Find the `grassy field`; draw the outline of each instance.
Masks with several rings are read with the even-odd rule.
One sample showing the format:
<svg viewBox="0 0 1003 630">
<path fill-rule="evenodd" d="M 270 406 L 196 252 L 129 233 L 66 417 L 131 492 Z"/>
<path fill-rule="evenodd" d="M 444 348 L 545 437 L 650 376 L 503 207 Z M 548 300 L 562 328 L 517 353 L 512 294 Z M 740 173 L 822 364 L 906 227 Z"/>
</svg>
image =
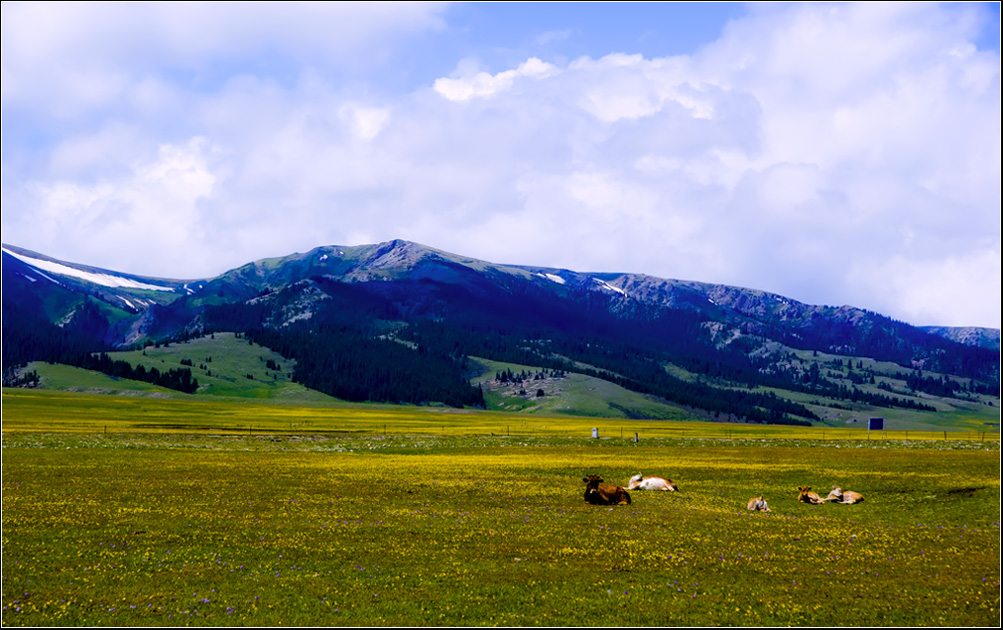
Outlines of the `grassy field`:
<svg viewBox="0 0 1003 630">
<path fill-rule="evenodd" d="M 162 372 L 172 369 L 185 367 L 184 360 L 191 362 L 190 370 L 200 385 L 198 396 L 256 399 L 297 404 L 325 404 L 331 401 L 330 397 L 292 382 L 290 375 L 295 364 L 267 348 L 253 344 L 230 333 L 220 333 L 215 335 L 167 345 L 147 347 L 143 350 L 108 353 L 113 359 L 127 361 L 134 367 L 142 365 L 147 369 L 156 368 Z M 54 373 L 45 366 L 33 364 L 29 368 L 38 369 L 43 378 L 43 386 L 49 389 L 71 389 L 96 392 L 150 391 L 152 386 L 122 379 L 115 379 L 91 372 L 86 385 L 76 382 L 84 371 L 62 366 L 63 370 Z M 278 370 L 268 368 L 270 361 L 279 366 Z M 159 388 L 161 394 L 169 391 Z"/>
<path fill-rule="evenodd" d="M 506 370 L 511 370 L 515 373 L 525 372 L 532 374 L 539 372 L 539 368 L 476 358 L 476 362 L 483 367 L 483 373 L 470 381 L 483 389 L 487 408 L 491 410 L 540 414 L 560 414 L 593 417 L 624 418 L 629 416 L 671 420 L 692 420 L 700 418 L 695 414 L 649 396 L 634 392 L 604 380 L 579 374 L 571 373 L 558 377 L 549 376 L 538 380 L 532 377 L 524 383 L 501 383 L 495 378 L 497 373 Z"/>
<path fill-rule="evenodd" d="M 29 364 L 25 371 L 39 374 L 41 390 L 197 401 L 260 402 L 277 405 L 343 408 L 352 406 L 290 381 L 295 363 L 272 351 L 226 332 L 212 336 L 135 351 L 110 353 L 111 358 L 162 371 L 189 366 L 200 387 L 194 395 L 182 394 L 136 381 L 114 378 L 88 370 L 37 362 Z M 476 357 L 471 359 L 474 373 L 471 382 L 483 389 L 488 410 L 530 416 L 572 416 L 624 420 L 632 418 L 699 421 L 708 419 L 707 415 L 652 397 L 633 392 L 609 382 L 579 374 L 535 379 L 538 367 L 498 362 Z M 936 407 L 936 412 L 894 408 L 881 408 L 845 401 L 829 400 L 810 394 L 772 389 L 778 395 L 802 403 L 824 420 L 815 423 L 831 429 L 861 429 L 872 415 L 885 418 L 886 428 L 895 432 L 1000 432 L 999 398 L 972 395 L 969 399 L 941 398 L 908 391 L 905 382 L 892 377 L 904 367 L 870 360 L 799 352 L 803 361 L 818 361 L 830 379 L 849 379 L 851 362 L 857 372 L 865 370 L 878 376 L 876 380 L 889 386 L 895 395 Z M 534 375 L 522 384 L 499 383 L 494 376 L 505 369 Z M 668 366 L 676 377 L 695 380 L 697 376 Z M 863 392 L 882 393 L 875 384 L 859 384 Z"/>
<path fill-rule="evenodd" d="M 325 404 L 299 406 L 267 400 L 189 396 L 175 393 L 152 397 L 9 388 L 3 390 L 3 432 L 45 432 L 49 431 L 106 434 L 171 433 L 259 435 L 296 434 L 307 433 L 336 435 L 381 436 L 399 434 L 437 436 L 591 437 L 594 428 L 601 440 L 646 440 L 650 438 L 792 439 L 819 442 L 838 440 L 883 441 L 912 440 L 1000 442 L 999 432 L 925 431 L 887 431 L 868 433 L 866 426 L 846 427 L 791 427 L 779 425 L 741 424 L 687 420 L 677 421 L 513 413 L 406 406 L 343 403 L 329 398 Z"/>
<path fill-rule="evenodd" d="M 482 387 L 488 409 L 533 414 L 557 414 L 624 419 L 638 417 L 667 420 L 706 420 L 709 416 L 654 397 L 634 392 L 604 380 L 573 373 L 557 378 L 536 379 L 532 376 L 540 368 L 475 358 L 483 371 L 471 381 Z M 877 380 L 890 386 L 891 390 L 882 390 L 872 384 L 857 384 L 861 391 L 875 394 L 889 394 L 934 407 L 936 412 L 894 407 L 880 407 L 843 400 L 830 400 L 813 394 L 761 387 L 760 392 L 771 392 L 804 405 L 821 418 L 815 425 L 833 428 L 859 428 L 866 425 L 868 418 L 876 416 L 884 418 L 886 428 L 896 431 L 931 431 L 1000 432 L 999 398 L 975 394 L 966 398 L 945 398 L 909 391 L 904 381 L 889 376 L 908 370 L 894 364 L 854 358 L 853 363 L 880 376 Z M 849 367 L 835 367 L 835 362 L 848 362 L 846 357 L 832 355 L 804 353 L 806 360 L 814 359 L 826 364 L 827 377 L 851 383 Z M 527 372 L 532 377 L 523 383 L 500 383 L 494 376 L 507 369 L 515 373 Z M 697 380 L 697 376 L 669 365 L 668 370 L 675 376 L 684 380 Z"/>
<path fill-rule="evenodd" d="M 298 407 L 3 390 L 3 625 L 346 625 L 721 625 L 998 626 L 1000 619 L 1000 454 L 997 440 L 925 440 L 808 439 L 797 429 L 755 426 L 710 438 L 650 431 L 638 444 L 597 419 L 452 412 L 423 409 Z M 596 507 L 582 502 L 583 475 L 596 472 L 621 485 L 635 472 L 672 477 L 681 493 L 633 493 L 630 506 Z M 797 504 L 797 486 L 810 485 L 824 494 L 832 484 L 862 492 L 861 505 Z M 748 513 L 745 501 L 762 493 L 772 512 Z M 597 423 L 604 440 L 586 437 Z M 239 429 L 251 418 L 260 430 Z M 667 429 L 701 423 L 661 423 Z"/>
</svg>

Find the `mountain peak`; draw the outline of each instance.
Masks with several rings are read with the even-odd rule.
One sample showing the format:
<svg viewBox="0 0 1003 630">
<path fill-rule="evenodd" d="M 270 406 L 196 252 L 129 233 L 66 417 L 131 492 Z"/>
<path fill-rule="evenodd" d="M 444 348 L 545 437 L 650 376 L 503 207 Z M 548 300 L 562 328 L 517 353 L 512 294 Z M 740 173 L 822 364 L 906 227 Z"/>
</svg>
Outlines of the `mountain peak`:
<svg viewBox="0 0 1003 630">
<path fill-rule="evenodd" d="M 419 260 L 432 256 L 437 256 L 439 252 L 420 244 L 400 239 L 396 239 L 375 245 L 372 254 L 366 258 L 369 267 L 374 269 L 391 268 L 406 268 L 411 266 Z"/>
</svg>

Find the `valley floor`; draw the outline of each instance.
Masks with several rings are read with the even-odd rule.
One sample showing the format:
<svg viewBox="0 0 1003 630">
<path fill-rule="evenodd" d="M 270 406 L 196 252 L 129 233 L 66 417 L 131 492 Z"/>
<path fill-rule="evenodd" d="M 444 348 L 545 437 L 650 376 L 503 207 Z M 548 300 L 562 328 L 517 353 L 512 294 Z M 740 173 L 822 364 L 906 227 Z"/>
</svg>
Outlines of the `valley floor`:
<svg viewBox="0 0 1003 630">
<path fill-rule="evenodd" d="M 3 626 L 278 625 L 339 625 L 774 626 L 996 626 L 1000 619 L 999 442 L 822 442 L 776 439 L 652 439 L 641 442 L 582 438 L 406 436 L 410 424 L 387 414 L 388 436 L 131 434 L 3 433 Z M 636 472 L 672 477 L 681 492 L 633 492 L 630 506 L 602 507 L 583 503 L 583 475 L 602 474 L 608 482 L 623 483 Z M 808 505 L 796 502 L 798 485 L 826 491 L 831 484 L 863 493 L 861 505 Z M 760 494 L 772 511 L 748 512 L 745 503 Z"/>
</svg>

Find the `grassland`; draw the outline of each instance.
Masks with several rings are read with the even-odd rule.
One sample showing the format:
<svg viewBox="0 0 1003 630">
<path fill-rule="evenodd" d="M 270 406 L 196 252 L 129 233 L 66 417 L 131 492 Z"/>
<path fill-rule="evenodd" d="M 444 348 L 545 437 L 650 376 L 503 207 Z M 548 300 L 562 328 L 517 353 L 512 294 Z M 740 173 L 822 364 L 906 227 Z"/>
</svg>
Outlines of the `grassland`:
<svg viewBox="0 0 1003 630">
<path fill-rule="evenodd" d="M 940 397 L 912 391 L 900 377 L 909 370 L 893 363 L 876 361 L 869 359 L 787 349 L 805 364 L 816 362 L 822 365 L 827 378 L 869 394 L 888 395 L 933 407 L 935 412 L 898 407 L 881 407 L 844 400 L 832 400 L 815 394 L 764 387 L 757 391 L 769 392 L 804 405 L 820 418 L 815 424 L 832 428 L 858 428 L 866 425 L 868 418 L 876 416 L 884 418 L 886 428 L 896 431 L 940 431 L 1000 432 L 1000 410 L 998 397 L 972 394 L 955 398 Z M 560 414 L 612 418 L 647 418 L 669 420 L 706 420 L 710 416 L 697 410 L 684 408 L 654 397 L 640 394 L 600 379 L 572 373 L 559 378 L 546 377 L 537 382 L 534 375 L 540 368 L 475 358 L 483 371 L 471 381 L 481 386 L 489 409 L 538 414 Z M 494 375 L 505 370 L 532 376 L 524 383 L 499 382 Z M 695 382 L 701 380 L 700 376 L 667 364 L 666 368 L 674 377 Z M 861 382 L 860 374 L 874 375 L 874 382 Z M 716 386 L 736 388 L 734 384 L 719 382 Z M 949 378 L 942 374 L 926 373 L 937 378 Z M 535 395 L 542 389 L 543 396 Z"/>
<path fill-rule="evenodd" d="M 261 402 L 302 407 L 358 408 L 290 381 L 295 364 L 272 351 L 229 333 L 220 333 L 213 336 L 136 351 L 109 353 L 115 359 L 162 371 L 189 366 L 201 386 L 194 395 L 182 394 L 136 381 L 112 378 L 98 373 L 66 366 L 32 363 L 25 370 L 39 373 L 41 390 L 197 401 Z M 567 416 L 603 418 L 613 421 L 636 418 L 701 421 L 709 419 L 706 414 L 628 390 L 607 381 L 575 373 L 535 380 L 540 368 L 473 357 L 472 383 L 483 388 L 488 410 L 532 416 Z M 908 431 L 996 433 L 1000 432 L 999 399 L 991 397 L 941 398 L 908 391 L 904 382 L 893 377 L 905 369 L 892 363 L 802 351 L 792 352 L 801 361 L 823 364 L 827 378 L 852 384 L 850 371 L 875 375 L 875 383 L 859 383 L 860 390 L 872 393 L 889 393 L 936 407 L 936 412 L 894 408 L 878 408 L 862 404 L 830 400 L 809 394 L 774 389 L 775 394 L 804 404 L 824 420 L 816 424 L 832 429 L 862 429 L 871 415 L 885 418 L 886 428 L 903 433 Z M 498 371 L 529 372 L 531 379 L 522 384 L 500 383 L 494 378 Z M 666 366 L 676 377 L 696 380 L 697 376 L 671 366 Z M 878 383 L 887 386 L 890 390 L 878 390 Z M 541 423 L 527 418 L 524 423 Z"/>
<path fill-rule="evenodd" d="M 148 369 L 153 368 L 163 371 L 186 366 L 182 361 L 192 362 L 190 368 L 200 384 L 198 396 L 260 399 L 293 404 L 325 404 L 331 401 L 330 397 L 292 382 L 291 375 L 294 363 L 283 358 L 280 354 L 229 333 L 220 333 L 215 335 L 167 345 L 151 346 L 141 350 L 109 353 L 114 359 L 127 361 L 134 367 L 141 365 Z M 132 381 L 116 380 L 106 377 L 105 381 L 90 388 L 111 392 L 124 388 L 135 388 Z M 67 379 L 64 383 L 43 382 L 43 386 L 54 389 L 66 389 L 73 379 Z M 50 375 L 43 367 L 42 378 Z M 271 369 L 269 361 L 280 369 Z"/>
<path fill-rule="evenodd" d="M 819 352 L 799 350 L 792 352 L 804 363 L 816 361 L 823 365 L 826 377 L 850 386 L 855 386 L 865 393 L 890 395 L 934 407 L 936 412 L 920 411 L 901 408 L 879 408 L 843 401 L 833 401 L 802 393 L 777 390 L 778 395 L 806 404 L 822 418 L 824 423 L 830 426 L 848 426 L 862 422 L 870 415 L 883 416 L 887 427 L 896 430 L 957 431 L 1000 431 L 1000 400 L 997 396 L 973 395 L 956 398 L 942 397 L 911 391 L 903 380 L 897 377 L 910 371 L 896 363 L 877 361 L 864 357 L 848 357 Z M 857 374 L 873 374 L 876 381 L 860 383 L 851 378 L 851 371 Z M 926 376 L 945 378 L 963 383 L 964 379 L 932 372 L 924 372 Z"/>
<path fill-rule="evenodd" d="M 680 422 L 632 421 L 622 439 L 615 420 L 464 412 L 410 408 L 294 406 L 266 404 L 3 390 L 3 626 L 134 625 L 604 625 L 998 626 L 1000 619 L 1000 459 L 998 439 L 861 440 L 859 431 Z M 582 476 L 594 472 L 620 484 L 637 471 L 673 477 L 681 493 L 633 493 L 632 505 L 613 508 L 584 505 Z M 804 505 L 794 499 L 801 484 L 826 492 L 831 484 L 864 493 L 860 505 Z M 747 498 L 763 493 L 771 513 L 745 511 Z M 641 426 L 641 441 L 634 443 L 632 426 Z M 597 424 L 603 439 L 587 438 Z"/>
<path fill-rule="evenodd" d="M 546 415 L 553 414 L 611 418 L 641 417 L 668 420 L 692 420 L 700 418 L 696 414 L 652 397 L 634 392 L 604 380 L 575 373 L 555 377 L 549 374 L 539 379 L 534 376 L 542 371 L 536 367 L 475 358 L 476 363 L 482 367 L 482 373 L 470 381 L 483 389 L 488 410 L 518 412 Z M 523 383 L 501 382 L 495 376 L 506 369 L 518 374 L 525 372 L 531 377 Z"/>
<path fill-rule="evenodd" d="M 884 441 L 910 440 L 1000 442 L 999 432 L 921 431 L 886 431 L 869 433 L 864 425 L 849 427 L 795 427 L 686 420 L 678 421 L 512 413 L 427 407 L 343 403 L 332 399 L 321 405 L 299 406 L 267 400 L 189 396 L 174 393 L 155 396 L 131 396 L 28 389 L 3 389 L 3 433 L 49 431 L 104 434 L 187 433 L 206 435 L 271 435 L 308 433 L 326 435 L 386 436 L 395 434 L 458 437 L 590 437 L 594 428 L 600 439 L 698 438 L 731 439 L 793 439 L 815 442 L 839 440 Z"/>
</svg>

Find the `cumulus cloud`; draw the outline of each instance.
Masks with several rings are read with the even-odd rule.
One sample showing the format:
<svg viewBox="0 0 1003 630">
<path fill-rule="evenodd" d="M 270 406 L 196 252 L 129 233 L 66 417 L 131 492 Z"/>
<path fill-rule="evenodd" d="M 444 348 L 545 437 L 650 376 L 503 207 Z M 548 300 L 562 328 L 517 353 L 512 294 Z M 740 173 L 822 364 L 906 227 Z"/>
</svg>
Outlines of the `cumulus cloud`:
<svg viewBox="0 0 1003 630">
<path fill-rule="evenodd" d="M 51 184 L 34 184 L 28 193 L 34 214 L 31 224 L 41 230 L 41 243 L 49 241 L 55 250 L 68 234 L 77 234 L 77 252 L 86 259 L 97 259 L 113 250 L 128 267 L 122 270 L 148 269 L 147 249 L 151 240 L 162 253 L 173 252 L 180 257 L 190 247 L 193 230 L 207 219 L 202 215 L 203 201 L 211 196 L 215 180 L 210 168 L 212 148 L 204 138 L 195 138 L 182 146 L 162 145 L 150 160 L 134 164 L 125 177 L 82 184 L 61 181 Z"/>
<path fill-rule="evenodd" d="M 470 77 L 452 78 L 442 78 L 435 80 L 434 89 L 445 98 L 452 101 L 465 101 L 473 98 L 484 97 L 489 97 L 501 91 L 510 89 L 518 78 L 527 77 L 538 79 L 545 78 L 557 71 L 555 67 L 534 57 L 529 59 L 514 70 L 503 71 L 493 75 L 486 72 L 479 72 Z"/>
<path fill-rule="evenodd" d="M 632 272 L 768 289 L 813 303 L 853 304 L 919 324 L 1000 325 L 1000 199 L 999 54 L 972 46 L 974 20 L 964 9 L 895 4 L 769 5 L 729 24 L 720 38 L 690 55 L 656 58 L 619 53 L 559 62 L 531 57 L 493 73 L 461 61 L 454 72 L 402 96 L 339 81 L 330 70 L 363 52 L 390 46 L 397 33 L 444 29 L 439 7 L 420 5 L 392 15 L 352 6 L 252 10 L 234 25 L 226 5 L 186 5 L 178 14 L 162 5 L 132 5 L 126 10 L 164 13 L 160 27 L 146 25 L 135 38 L 153 42 L 136 48 L 122 37 L 70 64 L 75 77 L 61 75 L 57 65 L 88 41 L 84 26 L 106 34 L 120 16 L 80 15 L 79 28 L 63 16 L 34 43 L 8 29 L 20 14 L 4 5 L 4 133 L 29 102 L 41 104 L 25 118 L 60 130 L 52 144 L 33 150 L 4 143 L 4 240 L 71 260 L 153 275 L 211 275 L 250 260 L 330 244 L 354 244 L 400 237 L 492 261 Z M 277 50 L 292 72 L 219 72 L 218 65 L 261 48 Z M 117 248 L 147 255 L 146 265 L 97 255 Z M 326 39 L 317 23 L 331 24 L 335 35 L 361 23 L 360 33 Z M 41 66 L 51 85 L 28 81 L 31 67 Z M 69 123 L 83 111 L 101 113 L 99 122 Z M 189 72 L 219 74 L 222 79 L 199 83 Z M 133 48 L 147 60 L 114 61 Z M 84 246 L 71 239 L 82 233 L 95 243 Z M 161 67 L 185 70 L 182 82 Z M 201 22 L 186 32 L 193 10 Z"/>
<path fill-rule="evenodd" d="M 135 83 L 156 72 L 191 78 L 196 85 L 213 85 L 215 74 L 227 75 L 226 67 L 235 65 L 253 72 L 280 66 L 334 68 L 366 66 L 373 58 L 385 57 L 397 39 L 413 33 L 443 29 L 443 3 L 315 3 L 311 2 L 182 3 L 156 2 L 115 4 L 75 3 L 3 3 L 3 97 L 5 106 L 44 107 L 79 115 L 96 106 L 109 106 Z M 55 97 L 71 102 L 73 110 L 60 109 Z"/>
</svg>

